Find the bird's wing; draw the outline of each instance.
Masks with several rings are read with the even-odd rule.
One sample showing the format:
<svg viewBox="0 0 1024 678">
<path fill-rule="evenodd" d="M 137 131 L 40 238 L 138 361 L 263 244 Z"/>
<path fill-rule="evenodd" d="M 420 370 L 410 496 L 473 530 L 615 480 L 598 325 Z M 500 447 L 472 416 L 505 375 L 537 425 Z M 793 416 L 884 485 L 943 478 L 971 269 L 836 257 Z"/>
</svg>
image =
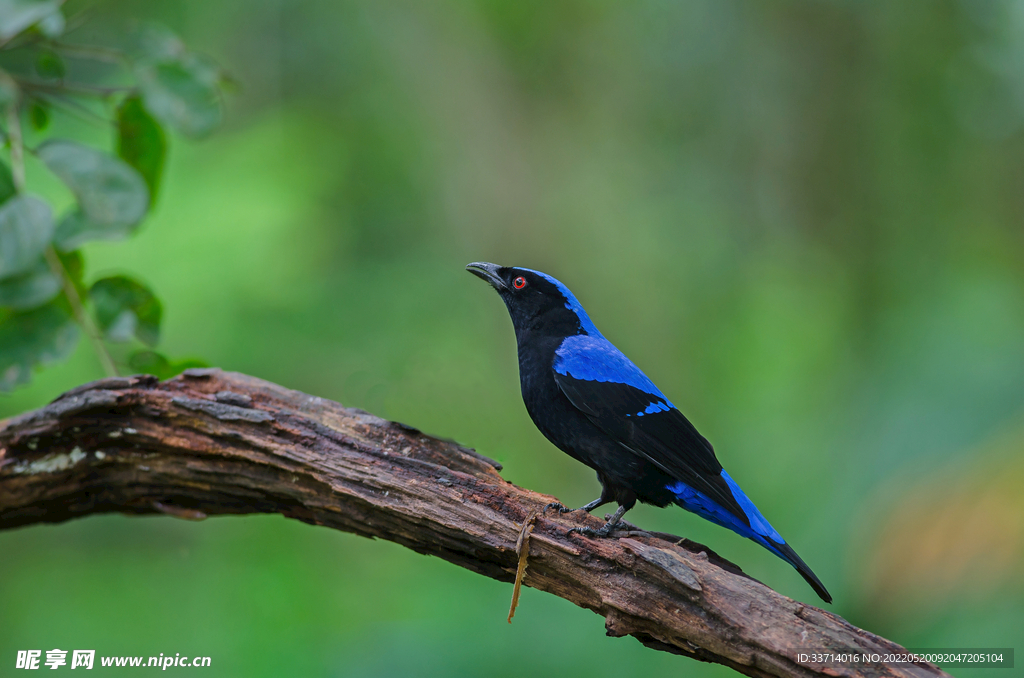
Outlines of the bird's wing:
<svg viewBox="0 0 1024 678">
<path fill-rule="evenodd" d="M 703 493 L 737 516 L 747 521 L 746 516 L 721 474 L 722 470 L 711 445 L 638 367 L 603 337 L 578 335 L 566 338 L 558 349 L 553 367 L 555 381 L 573 405 L 582 412 L 599 428 L 629 450 L 649 460 L 672 477 Z"/>
</svg>

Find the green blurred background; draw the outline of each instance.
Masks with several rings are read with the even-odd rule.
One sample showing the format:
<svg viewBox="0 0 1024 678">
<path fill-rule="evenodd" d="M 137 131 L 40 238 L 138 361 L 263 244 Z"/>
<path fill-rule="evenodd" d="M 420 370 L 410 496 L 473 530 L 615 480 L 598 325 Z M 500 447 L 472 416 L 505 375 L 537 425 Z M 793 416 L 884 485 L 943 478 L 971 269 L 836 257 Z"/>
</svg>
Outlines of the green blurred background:
<svg viewBox="0 0 1024 678">
<path fill-rule="evenodd" d="M 164 349 L 375 412 L 472 446 L 504 463 L 506 479 L 579 506 L 599 492 L 593 473 L 556 450 L 534 429 L 520 400 L 513 331 L 500 299 L 462 267 L 475 259 L 538 268 L 568 283 L 605 334 L 647 372 L 713 443 L 724 465 L 833 592 L 835 613 L 910 647 L 1024 647 L 1024 133 L 1024 4 L 1007 2 L 609 1 L 340 2 L 335 0 L 122 0 L 96 4 L 94 23 L 158 19 L 225 65 L 242 87 L 228 102 L 226 126 L 201 144 L 175 139 L 159 206 L 135 239 L 86 248 L 87 275 L 131 271 L 165 301 Z M 605 638 L 601 617 L 528 589 L 512 626 L 504 621 L 512 588 L 402 548 L 274 517 L 220 518 L 197 524 L 162 518 L 107 516 L 0 533 L 0 652 L 5 668 L 17 649 L 93 648 L 101 655 L 208 654 L 217 676 L 470 676 L 735 675 L 729 670 L 646 649 L 634 640 Z M 819 601 L 793 570 L 761 548 L 683 511 L 639 507 L 630 520 L 706 543 L 779 591 L 815 605 Z M 84 341 L 71 359 L 0 402 L 0 418 L 42 405 L 69 387 L 103 375 Z M 991 671 L 951 669 L 955 675 L 994 675 Z M 109 145 L 108 132 L 92 129 L 93 140 Z"/>
</svg>

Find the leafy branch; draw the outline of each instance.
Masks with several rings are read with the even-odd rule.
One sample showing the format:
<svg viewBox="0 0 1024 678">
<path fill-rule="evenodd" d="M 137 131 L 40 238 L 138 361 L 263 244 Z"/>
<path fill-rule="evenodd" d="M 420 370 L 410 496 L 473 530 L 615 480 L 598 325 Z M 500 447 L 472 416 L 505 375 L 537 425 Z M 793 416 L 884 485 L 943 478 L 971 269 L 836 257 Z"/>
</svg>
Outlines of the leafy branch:
<svg viewBox="0 0 1024 678">
<path fill-rule="evenodd" d="M 0 391 L 28 382 L 36 369 L 69 356 L 84 332 L 108 375 L 143 370 L 167 377 L 200 362 L 172 361 L 153 349 L 159 344 L 162 303 L 144 283 L 124 274 L 86 282 L 82 245 L 94 241 L 131 237 L 151 210 L 159 192 L 167 151 L 167 127 L 193 139 L 205 136 L 220 123 L 225 76 L 219 67 L 207 58 L 189 50 L 179 38 L 161 26 L 145 25 L 127 34 L 123 45 L 85 45 L 68 40 L 69 24 L 63 15 L 63 0 L 0 0 L 0 125 L 10 164 L 0 161 Z M 116 130 L 112 153 L 70 139 L 46 138 L 53 113 L 85 118 Z M 32 155 L 71 192 L 74 205 L 56 219 L 52 205 L 31 190 L 26 171 L 26 154 Z M 33 145 L 25 141 L 26 128 L 42 141 Z"/>
</svg>

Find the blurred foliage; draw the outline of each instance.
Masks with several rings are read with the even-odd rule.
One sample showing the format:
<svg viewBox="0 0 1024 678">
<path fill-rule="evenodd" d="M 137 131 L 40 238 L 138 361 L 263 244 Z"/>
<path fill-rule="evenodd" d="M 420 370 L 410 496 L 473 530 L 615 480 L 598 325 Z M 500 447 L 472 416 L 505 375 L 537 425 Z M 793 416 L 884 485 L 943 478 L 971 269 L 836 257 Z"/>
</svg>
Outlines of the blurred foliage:
<svg viewBox="0 0 1024 678">
<path fill-rule="evenodd" d="M 242 85 L 219 133 L 200 145 L 174 145 L 156 209 L 130 240 L 82 245 L 89 281 L 141 270 L 163 303 L 161 346 L 450 436 L 502 461 L 507 479 L 578 506 L 597 495 L 593 475 L 541 438 L 520 401 L 512 328 L 496 295 L 461 269 L 475 259 L 530 266 L 566 281 L 602 331 L 636 361 L 711 440 L 726 468 L 836 595 L 835 612 L 909 647 L 1014 646 L 1024 625 L 1024 530 L 1019 496 L 1024 404 L 1024 10 L 1012 2 L 856 3 L 722 1 L 387 3 L 316 0 L 117 0 L 98 6 L 80 41 L 105 45 L 121 16 L 160 20 L 229 68 Z M 402 549 L 271 517 L 212 520 L 202 524 L 114 516 L 0 534 L 0 657 L 31 646 L 95 648 L 106 654 L 187 653 L 212 655 L 218 675 L 601 675 L 619 673 L 733 675 L 730 671 L 647 650 L 631 639 L 605 639 L 600 617 L 526 589 L 511 627 L 504 622 L 511 588 Z M 785 594 L 816 602 L 797 574 L 762 549 L 684 512 L 639 507 L 630 520 L 704 542 Z M 67 363 L 0 401 L 4 416 L 34 407 L 101 372 L 81 344 Z M 46 133 L 94 145 L 109 142 L 109 132 L 51 111 Z M 26 168 L 52 205 L 70 204 L 39 162 L 30 155 Z M 175 82 L 172 70 L 150 71 L 155 87 Z M 201 85 L 181 99 L 205 101 Z"/>
<path fill-rule="evenodd" d="M 204 136 L 221 121 L 220 89 L 223 79 L 220 69 L 207 58 L 189 51 L 171 31 L 149 23 L 127 33 L 122 46 L 95 45 L 80 41 L 84 12 L 74 16 L 69 29 L 61 0 L 1 0 L 0 5 L 0 112 L 3 118 L 3 142 L 9 152 L 9 166 L 0 161 L 0 335 L 5 339 L 0 357 L 0 391 L 29 382 L 34 368 L 65 358 L 77 343 L 76 323 L 90 339 L 108 374 L 116 374 L 119 366 L 106 342 L 130 342 L 134 338 L 152 347 L 158 340 L 161 303 L 142 283 L 123 275 L 94 282 L 85 292 L 81 265 L 73 272 L 63 263 L 69 257 L 81 264 L 81 246 L 95 240 L 120 240 L 134 233 L 150 209 L 160 183 L 166 152 L 165 135 L 158 118 L 191 138 Z M 27 140 L 25 133 L 46 133 L 54 111 L 117 127 L 117 156 L 68 139 Z M 36 157 L 71 193 L 75 202 L 57 222 L 47 201 L 27 192 L 25 153 Z M 126 368 L 143 362 L 163 377 L 173 376 L 172 362 L 148 349 L 141 357 L 127 351 L 119 362 Z M 101 64 L 101 70 L 82 68 L 76 61 Z"/>
</svg>

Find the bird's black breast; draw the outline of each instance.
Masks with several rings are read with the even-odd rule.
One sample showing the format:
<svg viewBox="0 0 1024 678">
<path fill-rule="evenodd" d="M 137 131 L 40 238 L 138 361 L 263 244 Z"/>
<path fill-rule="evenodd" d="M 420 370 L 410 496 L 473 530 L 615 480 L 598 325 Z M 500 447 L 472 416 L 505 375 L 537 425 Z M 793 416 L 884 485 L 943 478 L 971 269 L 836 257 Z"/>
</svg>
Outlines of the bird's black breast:
<svg viewBox="0 0 1024 678">
<path fill-rule="evenodd" d="M 673 480 L 653 464 L 630 451 L 599 428 L 571 402 L 556 382 L 554 368 L 555 353 L 564 338 L 527 336 L 519 338 L 519 361 L 522 396 L 528 412 L 538 429 L 553 444 L 567 454 L 595 470 L 605 488 L 615 496 L 629 490 L 643 502 L 664 505 L 673 499 L 664 487 Z"/>
<path fill-rule="evenodd" d="M 569 455 L 588 465 L 593 466 L 591 455 L 586 451 L 585 439 L 598 431 L 571 403 L 560 390 L 554 379 L 552 366 L 557 348 L 561 341 L 558 337 L 527 337 L 520 338 L 518 351 L 521 388 L 524 403 L 529 414 L 537 427 L 546 438 Z"/>
</svg>

